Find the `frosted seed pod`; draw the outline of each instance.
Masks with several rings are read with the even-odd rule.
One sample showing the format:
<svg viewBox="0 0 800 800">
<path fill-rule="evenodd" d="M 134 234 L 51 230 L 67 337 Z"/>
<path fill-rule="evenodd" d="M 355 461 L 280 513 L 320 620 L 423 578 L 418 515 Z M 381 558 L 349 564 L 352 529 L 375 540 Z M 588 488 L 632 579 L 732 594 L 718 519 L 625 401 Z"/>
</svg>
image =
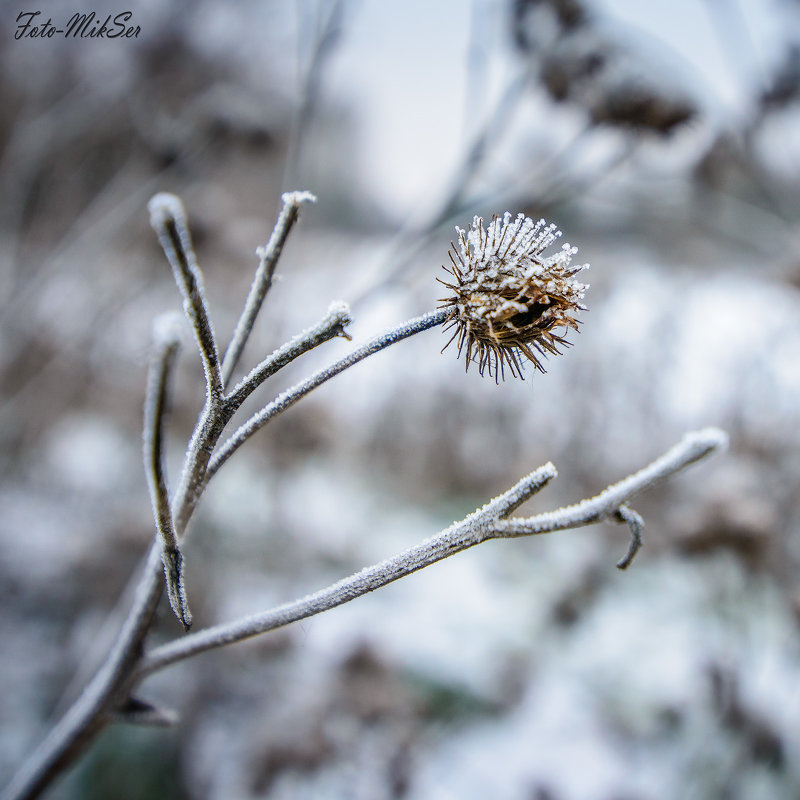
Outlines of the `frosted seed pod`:
<svg viewBox="0 0 800 800">
<path fill-rule="evenodd" d="M 482 376 L 486 370 L 497 379 L 504 377 L 506 366 L 513 376 L 523 378 L 520 357 L 526 358 L 543 373 L 542 358 L 549 354 L 558 354 L 569 329 L 578 329 L 577 311 L 585 309 L 581 302 L 588 286 L 572 276 L 589 265 L 571 266 L 571 259 L 578 249 L 566 243 L 555 255 L 543 258 L 542 253 L 561 236 L 561 231 L 543 219 L 536 222 L 520 213 L 512 223 L 510 211 L 501 218 L 495 215 L 487 228 L 478 216 L 466 231 L 458 227 L 458 248 L 454 243 L 449 253 L 451 265 L 443 267 L 453 276 L 451 280 L 441 282 L 453 292 L 452 296 L 440 300 L 441 306 L 450 310 L 446 327 L 455 329 L 445 348 L 456 339 L 459 357 L 465 351 L 467 369 L 474 360 Z"/>
</svg>

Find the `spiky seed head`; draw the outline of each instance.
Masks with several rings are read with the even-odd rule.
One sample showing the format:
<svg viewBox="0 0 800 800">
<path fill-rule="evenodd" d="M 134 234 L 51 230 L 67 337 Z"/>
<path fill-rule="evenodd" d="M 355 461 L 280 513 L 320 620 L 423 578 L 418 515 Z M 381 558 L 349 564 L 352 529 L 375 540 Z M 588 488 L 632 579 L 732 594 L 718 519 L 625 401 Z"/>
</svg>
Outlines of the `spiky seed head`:
<svg viewBox="0 0 800 800">
<path fill-rule="evenodd" d="M 538 370 L 545 372 L 541 358 L 559 353 L 569 329 L 578 329 L 577 311 L 586 309 L 581 302 L 588 287 L 573 276 L 589 265 L 572 266 L 571 262 L 578 249 L 566 243 L 552 256 L 541 255 L 562 235 L 553 223 L 548 225 L 543 218 L 536 222 L 520 213 L 512 223 L 511 213 L 507 212 L 501 218 L 495 215 L 489 225 L 484 227 L 483 219 L 476 216 L 467 231 L 457 227 L 458 247 L 453 242 L 449 255 L 451 264 L 444 267 L 453 277 L 447 281 L 440 281 L 452 291 L 452 296 L 441 299 L 441 306 L 451 310 L 445 327 L 456 329 L 444 349 L 456 339 L 459 356 L 465 352 L 467 370 L 474 360 L 482 376 L 486 370 L 497 380 L 505 375 L 506 366 L 513 376 L 522 378 L 521 357 L 527 358 Z"/>
</svg>

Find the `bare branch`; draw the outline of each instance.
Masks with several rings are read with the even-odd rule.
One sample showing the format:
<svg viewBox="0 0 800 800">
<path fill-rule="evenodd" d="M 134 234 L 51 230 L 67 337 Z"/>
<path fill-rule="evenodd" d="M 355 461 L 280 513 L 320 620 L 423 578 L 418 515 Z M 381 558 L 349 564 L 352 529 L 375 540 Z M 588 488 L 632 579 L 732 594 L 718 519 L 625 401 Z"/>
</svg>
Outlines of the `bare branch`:
<svg viewBox="0 0 800 800">
<path fill-rule="evenodd" d="M 256 432 L 276 416 L 296 403 L 314 389 L 353 365 L 395 343 L 443 323 L 448 315 L 447 310 L 436 310 L 411 320 L 374 338 L 339 361 L 321 370 L 282 393 L 238 429 L 209 462 L 207 473 L 207 480 L 211 478 L 216 472 L 239 447 Z"/>
<path fill-rule="evenodd" d="M 143 657 L 145 637 L 151 628 L 166 574 L 170 602 L 186 628 L 191 622 L 182 575 L 181 538 L 207 482 L 238 447 L 269 421 L 335 375 L 384 348 L 444 322 L 451 312 L 443 308 L 412 320 L 373 339 L 340 360 L 285 391 L 244 424 L 215 454 L 211 456 L 233 414 L 262 381 L 297 356 L 339 334 L 344 336 L 350 313 L 343 304 L 333 306 L 325 319 L 271 354 L 226 396 L 223 389 L 235 369 L 272 280 L 277 260 L 302 203 L 314 199 L 306 193 L 284 195 L 284 205 L 267 246 L 259 251 L 259 267 L 232 341 L 221 364 L 183 206 L 177 197 L 160 193 L 149 202 L 151 221 L 172 268 L 201 353 L 206 379 L 207 397 L 187 449 L 181 481 L 170 504 L 164 465 L 164 422 L 169 380 L 178 342 L 173 334 L 161 336 L 150 374 L 145 410 L 145 463 L 158 535 L 153 543 L 130 606 L 108 657 L 79 697 L 25 761 L 2 796 L 8 800 L 32 800 L 87 747 L 105 726 L 117 719 L 155 724 L 170 723 L 172 715 L 130 695 L 137 682 L 147 675 L 200 652 L 245 639 L 330 609 L 488 539 L 533 535 L 613 519 L 627 524 L 632 535 L 628 551 L 618 566 L 627 568 L 641 545 L 642 518 L 626 505 L 633 495 L 724 445 L 725 434 L 712 428 L 690 435 L 650 466 L 581 503 L 534 517 L 509 519 L 510 514 L 557 474 L 549 463 L 460 522 L 404 552 L 304 598 L 230 624 L 216 626 L 155 649 Z"/>
<path fill-rule="evenodd" d="M 332 0 L 334 2 L 307 7 L 312 18 L 299 19 L 298 69 L 301 79 L 297 94 L 298 103 L 292 116 L 284 165 L 282 185 L 292 185 L 310 128 L 312 120 L 318 105 L 325 67 L 335 50 L 342 33 L 342 22 L 344 11 L 344 0 Z M 310 58 L 307 66 L 303 63 L 304 57 L 300 47 L 301 43 L 310 43 Z M 297 6 L 298 13 L 303 14 L 302 6 Z M 322 17 L 327 10 L 327 17 Z"/>
<path fill-rule="evenodd" d="M 136 673 L 138 679 L 199 653 L 231 644 L 289 624 L 341 605 L 441 560 L 490 539 L 532 535 L 590 524 L 617 513 L 629 498 L 660 480 L 707 456 L 724 445 L 728 439 L 722 431 L 710 428 L 685 436 L 683 440 L 650 465 L 607 489 L 596 497 L 571 506 L 526 519 L 503 519 L 557 474 L 552 464 L 548 464 L 531 473 L 510 490 L 459 522 L 408 550 L 359 572 L 311 595 L 235 622 L 218 625 L 157 648 L 143 658 Z M 626 509 L 622 514 L 628 522 L 635 512 Z"/>
<path fill-rule="evenodd" d="M 151 224 L 167 257 L 184 300 L 184 310 L 193 327 L 203 361 L 209 397 L 215 400 L 223 393 L 218 351 L 207 305 L 204 294 L 202 274 L 197 263 L 182 202 L 176 195 L 161 193 L 154 196 L 148 204 Z"/>
<path fill-rule="evenodd" d="M 686 434 L 683 439 L 660 457 L 641 470 L 612 485 L 596 496 L 567 507 L 528 518 L 518 518 L 495 522 L 492 527 L 495 535 L 499 537 L 515 537 L 545 533 L 592 524 L 613 515 L 635 495 L 689 465 L 726 446 L 728 436 L 722 431 L 714 427 Z"/>
<path fill-rule="evenodd" d="M 225 401 L 233 410 L 238 409 L 247 397 L 262 383 L 269 377 L 301 355 L 335 337 L 340 336 L 349 340 L 352 339 L 344 329 L 352 320 L 349 308 L 345 303 L 337 302 L 331 304 L 325 317 L 313 327 L 306 329 L 276 350 L 256 367 L 226 396 Z"/>
<path fill-rule="evenodd" d="M 527 475 L 510 489 L 490 501 L 480 509 L 465 518 L 464 523 L 471 521 L 482 522 L 497 519 L 505 519 L 518 508 L 542 489 L 559 474 L 552 462 L 548 462 Z"/>
<path fill-rule="evenodd" d="M 298 219 L 301 204 L 307 202 L 316 202 L 317 198 L 308 191 L 285 192 L 282 196 L 283 205 L 267 245 L 259 248 L 256 252 L 259 258 L 259 263 L 241 315 L 238 321 L 231 341 L 224 355 L 221 372 L 223 385 L 227 386 L 242 354 L 265 297 L 271 287 L 276 266 L 287 238 L 293 226 Z"/>
<path fill-rule="evenodd" d="M 488 535 L 487 521 L 502 515 L 521 504 L 549 482 L 556 474 L 555 468 L 549 463 L 532 472 L 503 494 L 444 531 L 397 555 L 304 598 L 230 624 L 215 626 L 156 649 L 144 657 L 136 674 L 140 678 L 174 663 L 202 652 L 249 638 L 333 608 L 383 586 L 429 565 L 484 541 Z"/>
<path fill-rule="evenodd" d="M 155 352 L 149 369 L 144 411 L 143 443 L 145 470 L 156 526 L 156 536 L 160 545 L 169 601 L 172 608 L 185 630 L 189 629 L 192 620 L 183 578 L 183 559 L 174 527 L 168 492 L 164 459 L 165 420 L 168 404 L 169 384 L 180 343 L 177 327 L 169 314 L 170 319 L 158 318 L 154 326 Z"/>
<path fill-rule="evenodd" d="M 127 614 L 121 624 L 117 638 L 106 660 L 79 697 L 53 726 L 44 740 L 29 754 L 4 791 L 2 800 L 33 800 L 66 768 L 74 761 L 112 719 L 116 708 L 129 695 L 135 668 L 141 658 L 144 638 L 150 629 L 164 583 L 161 546 L 154 540 Z M 222 396 L 222 382 L 216 347 L 202 290 L 202 277 L 196 264 L 182 206 L 178 199 L 169 195 L 157 195 L 150 203 L 151 219 L 171 264 L 200 348 L 206 374 L 207 396 L 186 454 L 182 476 L 172 507 L 173 532 L 179 540 L 184 532 L 207 480 L 207 466 L 211 454 L 233 412 Z M 314 386 L 307 386 L 287 407 L 313 388 L 357 361 L 399 340 L 444 321 L 444 312 L 435 312 L 376 339 L 367 352 L 363 348 L 317 377 Z"/>
</svg>

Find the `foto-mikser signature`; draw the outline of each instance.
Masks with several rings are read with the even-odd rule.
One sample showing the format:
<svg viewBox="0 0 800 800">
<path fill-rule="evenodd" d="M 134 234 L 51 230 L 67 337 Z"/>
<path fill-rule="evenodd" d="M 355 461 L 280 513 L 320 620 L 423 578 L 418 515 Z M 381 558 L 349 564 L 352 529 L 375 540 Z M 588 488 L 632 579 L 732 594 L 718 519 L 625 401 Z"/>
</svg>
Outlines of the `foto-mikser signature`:
<svg viewBox="0 0 800 800">
<path fill-rule="evenodd" d="M 131 11 L 124 11 L 112 16 L 108 14 L 104 20 L 93 11 L 85 13 L 75 12 L 63 27 L 57 27 L 49 17 L 46 22 L 39 19 L 42 11 L 24 11 L 19 13 L 16 19 L 17 27 L 14 38 L 18 40 L 24 38 L 53 38 L 60 35 L 66 38 L 137 38 L 141 30 L 140 26 L 130 24 L 133 16 Z"/>
</svg>

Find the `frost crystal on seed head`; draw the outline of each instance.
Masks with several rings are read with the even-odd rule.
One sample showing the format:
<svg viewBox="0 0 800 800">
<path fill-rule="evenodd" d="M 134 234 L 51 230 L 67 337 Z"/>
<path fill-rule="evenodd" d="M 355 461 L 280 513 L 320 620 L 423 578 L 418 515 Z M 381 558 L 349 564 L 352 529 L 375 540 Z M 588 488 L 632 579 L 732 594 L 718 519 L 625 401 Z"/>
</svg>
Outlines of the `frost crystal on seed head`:
<svg viewBox="0 0 800 800">
<path fill-rule="evenodd" d="M 570 266 L 577 249 L 565 243 L 559 252 L 547 257 L 541 256 L 562 234 L 554 224 L 547 225 L 543 218 L 536 222 L 520 213 L 514 221 L 508 211 L 502 218 L 495 216 L 487 228 L 477 215 L 467 231 L 457 227 L 458 247 L 453 243 L 449 255 L 452 266 L 444 266 L 456 281 L 442 283 L 453 291 L 453 296 L 441 300 L 442 306 L 450 309 L 447 328 L 456 327 L 448 345 L 457 338 L 459 355 L 466 349 L 466 369 L 474 359 L 482 376 L 486 370 L 497 379 L 505 374 L 506 365 L 513 376 L 522 378 L 521 355 L 531 361 L 536 369 L 545 372 L 540 359 L 548 354 L 559 354 L 558 345 L 569 345 L 564 339 L 569 329 L 579 329 L 575 313 L 586 308 L 580 303 L 588 286 L 572 276 L 589 265 Z"/>
</svg>

